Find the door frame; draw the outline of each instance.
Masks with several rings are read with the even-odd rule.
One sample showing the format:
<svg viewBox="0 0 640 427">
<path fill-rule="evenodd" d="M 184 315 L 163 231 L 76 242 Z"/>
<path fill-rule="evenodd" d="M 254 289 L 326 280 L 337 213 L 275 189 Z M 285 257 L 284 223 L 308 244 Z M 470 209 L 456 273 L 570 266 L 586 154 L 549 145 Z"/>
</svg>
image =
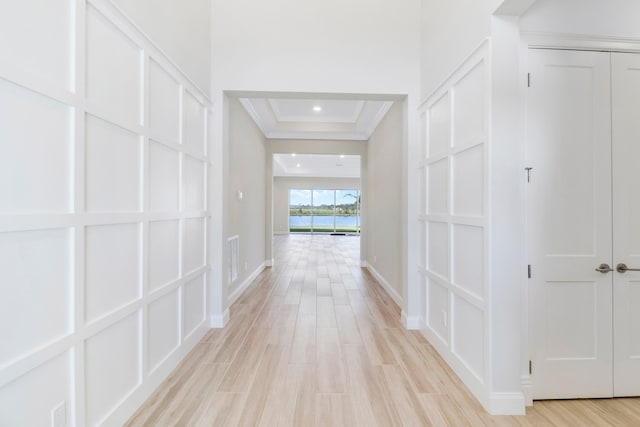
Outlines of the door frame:
<svg viewBox="0 0 640 427">
<path fill-rule="evenodd" d="M 530 49 L 574 50 L 615 52 L 640 54 L 640 39 L 567 34 L 555 33 L 521 32 L 520 37 L 519 57 L 521 81 L 526 82 L 529 66 L 528 53 Z M 522 368 L 521 379 L 521 384 L 526 406 L 533 406 L 533 383 L 530 371 L 530 363 L 532 352 L 531 310 L 529 294 L 529 279 L 525 278 L 521 283 L 521 290 L 523 314 L 521 329 L 522 339 L 521 364 Z M 527 167 L 526 149 L 529 143 L 526 132 L 528 116 L 526 84 L 523 84 L 520 97 L 522 152 L 522 169 Z M 528 203 L 528 189 L 525 185 L 522 202 L 523 206 L 525 229 L 525 245 L 524 249 L 526 264 L 530 258 L 530 242 L 531 222 Z M 527 265 L 523 265 L 523 271 L 527 270 Z M 526 179 L 526 175 L 522 176 Z"/>
</svg>

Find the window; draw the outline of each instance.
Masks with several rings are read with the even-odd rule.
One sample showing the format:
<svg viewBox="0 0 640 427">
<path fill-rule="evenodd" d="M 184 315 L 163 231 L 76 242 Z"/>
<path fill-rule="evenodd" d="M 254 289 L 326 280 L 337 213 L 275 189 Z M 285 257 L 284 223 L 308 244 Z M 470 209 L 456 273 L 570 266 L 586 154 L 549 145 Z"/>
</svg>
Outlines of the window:
<svg viewBox="0 0 640 427">
<path fill-rule="evenodd" d="M 360 191 L 356 189 L 312 189 L 290 189 L 289 196 L 289 232 L 323 232 L 360 233 Z"/>
</svg>

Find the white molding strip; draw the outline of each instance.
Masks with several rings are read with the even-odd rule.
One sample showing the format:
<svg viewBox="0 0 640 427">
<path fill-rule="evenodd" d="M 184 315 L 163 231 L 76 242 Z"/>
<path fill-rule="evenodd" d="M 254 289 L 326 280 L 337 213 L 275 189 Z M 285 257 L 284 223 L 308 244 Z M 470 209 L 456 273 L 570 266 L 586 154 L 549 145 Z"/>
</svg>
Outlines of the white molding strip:
<svg viewBox="0 0 640 427">
<path fill-rule="evenodd" d="M 403 299 L 402 297 L 380 273 L 368 263 L 365 261 L 366 267 L 368 270 L 374 277 L 381 286 L 386 292 L 394 301 L 399 307 L 402 307 Z"/>
<path fill-rule="evenodd" d="M 266 138 L 270 131 L 270 128 L 263 122 L 259 113 L 255 109 L 252 103 L 249 99 L 245 98 L 238 98 L 238 100 L 245 109 L 246 111 L 254 121 L 265 137 Z"/>
<path fill-rule="evenodd" d="M 493 415 L 525 415 L 525 399 L 523 393 L 519 392 L 493 392 L 490 396 L 488 408 L 489 413 Z"/>
<path fill-rule="evenodd" d="M 272 258 L 265 261 L 265 267 L 273 267 L 275 265 L 275 261 L 274 258 Z"/>
<path fill-rule="evenodd" d="M 160 385 L 179 365 L 196 346 L 209 330 L 204 320 L 201 325 L 186 339 L 183 341 L 182 345 L 173 350 L 146 378 L 144 382 L 123 401 L 102 418 L 98 425 L 124 425 L 127 421 L 135 412 Z"/>
<path fill-rule="evenodd" d="M 488 37 L 481 41 L 462 62 L 454 68 L 452 72 L 434 89 L 430 93 L 423 97 L 421 102 L 417 109 L 419 113 L 425 112 L 429 107 L 449 90 L 451 86 L 446 86 L 458 75 L 465 74 L 467 70 L 475 65 L 474 58 L 479 57 L 484 57 L 489 48 L 491 39 Z"/>
<path fill-rule="evenodd" d="M 370 138 L 391 108 L 393 107 L 394 103 L 393 101 L 386 101 L 377 112 L 370 126 L 364 129 L 365 134 L 369 135 L 369 139 Z"/>
<path fill-rule="evenodd" d="M 239 285 L 228 298 L 228 307 L 230 307 L 251 284 L 265 268 L 267 262 L 265 261 Z"/>
<path fill-rule="evenodd" d="M 490 396 L 486 386 L 466 365 L 462 360 L 453 353 L 449 347 L 431 328 L 427 326 L 421 332 L 442 358 L 449 366 L 479 402 L 489 411 Z"/>
<path fill-rule="evenodd" d="M 87 0 L 87 3 L 94 7 L 136 44 L 144 48 L 151 56 L 154 60 L 158 61 L 168 73 L 178 80 L 188 89 L 204 104 L 209 108 L 213 107 L 212 101 L 209 97 L 208 92 L 202 88 L 191 78 L 189 74 L 182 69 L 155 41 L 114 2 L 110 0 Z"/>
<path fill-rule="evenodd" d="M 525 405 L 528 406 L 533 406 L 533 382 L 530 375 L 524 373 L 521 377 L 521 384 L 522 392 L 524 397 Z"/>
<path fill-rule="evenodd" d="M 526 43 L 529 48 L 540 48 L 565 49 L 599 51 L 626 52 L 636 53 L 640 51 L 640 39 L 577 34 L 559 33 L 535 32 L 521 32 L 521 39 Z"/>
<path fill-rule="evenodd" d="M 401 320 L 406 329 L 411 330 L 420 330 L 421 325 L 419 316 L 407 316 L 406 312 L 403 310 L 401 314 Z"/>
<path fill-rule="evenodd" d="M 223 313 L 222 315 L 216 314 L 212 314 L 210 317 L 210 328 L 224 328 L 225 326 L 229 321 L 230 317 L 230 313 L 228 307 Z"/>
</svg>

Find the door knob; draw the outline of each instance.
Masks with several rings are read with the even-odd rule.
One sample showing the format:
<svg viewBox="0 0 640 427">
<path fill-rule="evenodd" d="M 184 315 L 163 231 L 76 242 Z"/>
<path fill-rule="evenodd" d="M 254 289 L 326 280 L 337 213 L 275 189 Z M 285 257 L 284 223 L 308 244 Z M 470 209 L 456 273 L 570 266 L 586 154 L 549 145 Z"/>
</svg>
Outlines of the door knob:
<svg viewBox="0 0 640 427">
<path fill-rule="evenodd" d="M 594 270 L 600 272 L 604 274 L 614 270 L 608 265 L 609 264 L 604 263 L 602 264 L 600 264 L 599 267 Z"/>
<path fill-rule="evenodd" d="M 627 265 L 623 263 L 619 263 L 616 267 L 616 271 L 620 273 L 624 273 L 628 271 L 640 271 L 640 269 L 638 268 L 631 268 L 627 267 Z"/>
</svg>

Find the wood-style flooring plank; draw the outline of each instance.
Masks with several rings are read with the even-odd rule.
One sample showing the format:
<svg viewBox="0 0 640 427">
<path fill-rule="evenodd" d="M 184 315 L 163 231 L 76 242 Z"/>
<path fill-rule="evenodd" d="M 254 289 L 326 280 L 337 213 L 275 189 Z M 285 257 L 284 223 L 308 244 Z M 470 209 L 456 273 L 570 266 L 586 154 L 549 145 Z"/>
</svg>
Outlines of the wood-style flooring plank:
<svg viewBox="0 0 640 427">
<path fill-rule="evenodd" d="M 526 416 L 490 416 L 420 332 L 404 330 L 400 318 L 400 309 L 368 271 L 360 268 L 359 237 L 307 235 L 290 235 L 274 237 L 275 266 L 264 270 L 230 308 L 231 317 L 227 327 L 210 331 L 129 420 L 126 426 L 258 426 L 266 427 L 361 426 L 461 426 L 530 427 L 553 426 L 640 426 L 640 398 L 563 401 L 540 401 L 528 408 Z"/>
<path fill-rule="evenodd" d="M 316 380 L 318 393 L 345 393 L 347 390 L 344 363 L 341 353 L 340 340 L 337 328 L 319 328 L 317 331 L 317 337 Z"/>
</svg>

